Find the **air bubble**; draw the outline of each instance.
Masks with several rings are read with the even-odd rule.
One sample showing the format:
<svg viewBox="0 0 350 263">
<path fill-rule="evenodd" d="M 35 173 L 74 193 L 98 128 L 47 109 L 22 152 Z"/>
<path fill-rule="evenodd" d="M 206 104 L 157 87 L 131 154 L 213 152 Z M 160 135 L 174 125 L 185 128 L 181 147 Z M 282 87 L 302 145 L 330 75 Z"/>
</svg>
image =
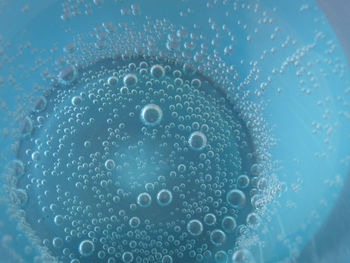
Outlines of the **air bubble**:
<svg viewBox="0 0 350 263">
<path fill-rule="evenodd" d="M 178 164 L 178 171 L 180 172 L 184 172 L 188 169 L 187 168 L 184 164 L 180 164 L 179 166 Z"/>
<path fill-rule="evenodd" d="M 90 148 L 91 146 L 91 142 L 89 141 L 85 141 L 84 144 L 85 149 L 86 148 Z"/>
<path fill-rule="evenodd" d="M 161 206 L 168 206 L 172 201 L 172 194 L 169 190 L 163 189 L 157 194 L 157 203 Z"/>
<path fill-rule="evenodd" d="M 223 229 L 226 233 L 231 233 L 236 229 L 237 225 L 235 218 L 234 218 L 230 216 L 226 216 L 222 219 L 222 223 L 221 225 Z"/>
<path fill-rule="evenodd" d="M 223 231 L 219 229 L 214 229 L 210 234 L 210 239 L 211 243 L 215 245 L 216 246 L 220 246 L 224 244 L 226 240 L 226 235 Z"/>
<path fill-rule="evenodd" d="M 162 258 L 162 262 L 160 263 L 173 263 L 173 259 L 170 255 L 166 255 Z"/>
<path fill-rule="evenodd" d="M 201 86 L 201 81 L 198 79 L 193 79 L 191 82 L 191 86 L 194 88 L 200 88 Z"/>
<path fill-rule="evenodd" d="M 82 97 L 80 96 L 74 96 L 71 101 L 72 105 L 75 106 L 79 105 L 82 101 Z"/>
<path fill-rule="evenodd" d="M 193 150 L 203 150 L 201 149 L 205 148 L 207 142 L 207 138 L 206 137 L 202 132 L 196 131 L 197 132 L 193 132 L 190 136 L 188 142 Z"/>
<path fill-rule="evenodd" d="M 147 193 L 141 193 L 137 198 L 137 204 L 142 207 L 145 208 L 150 206 L 152 202 L 152 200 L 151 196 Z"/>
<path fill-rule="evenodd" d="M 80 255 L 85 257 L 90 256 L 94 253 L 95 249 L 95 246 L 93 242 L 89 240 L 83 240 L 79 245 L 79 251 Z"/>
<path fill-rule="evenodd" d="M 150 71 L 153 77 L 157 78 L 158 79 L 162 78 L 163 76 L 164 78 L 165 72 L 164 68 L 160 65 L 154 65 L 153 67 L 152 65 L 151 71 Z"/>
<path fill-rule="evenodd" d="M 232 256 L 232 263 L 255 263 L 255 261 L 250 251 L 246 249 L 242 248 L 244 249 L 240 249 L 234 252 Z"/>
<path fill-rule="evenodd" d="M 229 191 L 226 197 L 227 202 L 233 207 L 236 208 L 241 208 L 245 205 L 246 199 L 245 194 L 241 191 L 237 189 L 232 189 L 234 190 Z"/>
<path fill-rule="evenodd" d="M 121 87 L 120 89 L 120 93 L 124 95 L 128 94 L 129 93 L 129 89 L 128 88 L 124 86 L 125 87 Z"/>
<path fill-rule="evenodd" d="M 248 187 L 249 186 L 250 180 L 248 176 L 246 175 L 240 175 L 237 179 L 237 184 L 239 188 L 244 189 Z"/>
<path fill-rule="evenodd" d="M 64 218 L 60 215 L 56 215 L 54 218 L 54 223 L 58 226 L 62 225 L 64 221 Z"/>
<path fill-rule="evenodd" d="M 228 259 L 228 256 L 226 252 L 222 250 L 218 251 L 215 254 L 214 259 L 215 257 L 215 262 L 218 263 L 227 263 Z"/>
<path fill-rule="evenodd" d="M 198 236 L 202 233 L 203 229 L 203 225 L 202 224 L 199 220 L 195 219 L 190 221 L 189 221 L 187 225 L 187 231 L 193 236 Z"/>
<path fill-rule="evenodd" d="M 124 252 L 122 256 L 122 259 L 124 263 L 131 263 L 133 261 L 134 257 L 132 253 L 130 252 Z"/>
<path fill-rule="evenodd" d="M 134 74 L 127 74 L 123 79 L 124 85 L 127 87 L 132 87 L 136 85 L 138 81 L 138 79 L 136 75 Z"/>
<path fill-rule="evenodd" d="M 211 213 L 209 213 L 205 215 L 204 218 L 204 223 L 208 225 L 209 226 L 215 225 L 216 221 L 217 220 L 215 215 Z"/>
<path fill-rule="evenodd" d="M 105 166 L 107 170 L 111 170 L 115 168 L 115 164 L 114 160 L 110 159 L 109 159 L 105 161 Z"/>
<path fill-rule="evenodd" d="M 118 78 L 114 77 L 116 76 L 113 76 L 109 77 L 107 81 L 109 85 L 113 86 L 117 84 L 118 82 Z"/>
<path fill-rule="evenodd" d="M 65 84 L 69 84 L 73 82 L 77 79 L 78 73 L 78 72 L 75 66 L 71 65 L 67 65 L 60 73 L 59 76 L 58 76 L 62 83 Z"/>
<path fill-rule="evenodd" d="M 185 75 L 191 76 L 195 74 L 196 72 L 196 71 L 195 67 L 187 63 L 186 62 L 183 66 L 183 71 Z"/>
<path fill-rule="evenodd" d="M 247 221 L 247 225 L 252 228 L 254 229 L 258 227 L 260 223 L 261 220 L 259 215 L 253 212 L 253 213 L 248 214 L 246 221 Z"/>
<path fill-rule="evenodd" d="M 145 186 L 146 191 L 148 191 L 149 192 L 154 190 L 154 185 L 151 183 L 146 183 Z"/>
<path fill-rule="evenodd" d="M 129 225 L 133 228 L 137 228 L 140 224 L 140 219 L 137 217 L 132 217 L 129 221 Z"/>
<path fill-rule="evenodd" d="M 32 160 L 35 161 L 39 161 L 41 157 L 40 152 L 36 151 L 34 151 L 31 155 Z"/>
<path fill-rule="evenodd" d="M 150 126 L 154 126 L 158 125 L 161 121 L 163 114 L 161 109 L 158 105 L 152 104 L 148 104 L 142 109 L 141 114 L 141 119 L 144 124 Z"/>
<path fill-rule="evenodd" d="M 63 240 L 59 237 L 55 237 L 52 242 L 52 243 L 54 247 L 54 248 L 58 248 L 62 247 L 63 243 Z"/>
</svg>

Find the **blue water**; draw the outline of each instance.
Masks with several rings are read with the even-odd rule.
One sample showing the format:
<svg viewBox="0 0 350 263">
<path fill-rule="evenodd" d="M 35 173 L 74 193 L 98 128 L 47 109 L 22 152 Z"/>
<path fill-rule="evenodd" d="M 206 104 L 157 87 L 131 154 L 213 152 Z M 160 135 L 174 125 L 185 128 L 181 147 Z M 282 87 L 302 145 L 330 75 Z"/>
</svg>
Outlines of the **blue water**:
<svg viewBox="0 0 350 263">
<path fill-rule="evenodd" d="M 343 244 L 331 244 L 327 252 L 314 245 L 329 236 L 324 232 L 325 226 L 338 224 L 332 214 L 339 205 L 339 197 L 349 170 L 349 72 L 342 50 L 324 14 L 314 1 L 217 1 L 118 1 L 73 1 L 16 1 L 0 7 L 1 58 L 0 62 L 1 134 L 2 212 L 0 216 L 0 259 L 4 262 L 159 262 L 163 263 L 192 262 L 267 262 L 346 262 L 348 254 L 332 256 L 332 248 Z M 311 246 L 312 256 L 306 252 Z"/>
</svg>

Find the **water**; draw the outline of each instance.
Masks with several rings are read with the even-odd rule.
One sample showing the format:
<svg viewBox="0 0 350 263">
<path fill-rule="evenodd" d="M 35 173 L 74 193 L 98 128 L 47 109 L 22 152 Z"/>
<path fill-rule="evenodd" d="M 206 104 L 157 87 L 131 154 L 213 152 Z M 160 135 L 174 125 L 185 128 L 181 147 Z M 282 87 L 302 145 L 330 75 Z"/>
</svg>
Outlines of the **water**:
<svg viewBox="0 0 350 263">
<path fill-rule="evenodd" d="M 334 207 L 349 169 L 349 72 L 340 45 L 320 8 L 312 1 L 229 1 L 170 1 L 150 0 L 146 2 L 101 0 L 52 1 L 28 4 L 20 0 L 1 7 L 0 23 L 14 26 L 1 28 L 1 61 L 0 75 L 2 147 L 1 170 L 3 175 L 1 227 L 1 260 L 5 262 L 144 262 L 159 262 L 163 263 L 196 262 L 236 263 L 241 262 L 318 262 L 319 249 L 314 248 L 312 258 L 302 257 L 304 248 L 310 246 Z"/>
</svg>

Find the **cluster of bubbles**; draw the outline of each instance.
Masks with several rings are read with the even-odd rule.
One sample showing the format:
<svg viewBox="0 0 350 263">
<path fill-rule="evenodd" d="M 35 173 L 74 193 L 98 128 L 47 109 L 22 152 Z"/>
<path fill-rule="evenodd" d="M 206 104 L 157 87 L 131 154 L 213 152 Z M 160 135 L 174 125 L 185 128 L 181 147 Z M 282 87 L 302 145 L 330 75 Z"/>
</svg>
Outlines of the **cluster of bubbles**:
<svg viewBox="0 0 350 263">
<path fill-rule="evenodd" d="M 274 143 L 267 125 L 261 115 L 265 104 L 254 103 L 245 87 L 258 79 L 259 67 L 258 62 L 240 60 L 241 65 L 249 64 L 250 69 L 243 81 L 236 67 L 226 63 L 222 55 L 229 55 L 233 49 L 232 45 L 222 47 L 220 55 L 218 40 L 223 31 L 235 42 L 235 37 L 228 27 L 209 19 L 210 28 L 216 32 L 217 39 L 207 41 L 196 24 L 190 29 L 174 25 L 167 19 L 152 19 L 146 15 L 142 27 L 133 24 L 105 22 L 86 36 L 81 34 L 65 47 L 66 56 L 58 74 L 51 81 L 52 87 L 38 98 L 32 110 L 24 119 L 12 175 L 15 186 L 10 189 L 11 201 L 28 235 L 49 261 L 76 263 L 82 262 L 164 263 L 193 262 L 255 262 L 249 248 L 251 235 L 261 224 L 266 205 L 281 191 L 281 186 L 275 177 L 271 175 L 272 167 L 269 149 Z M 262 27 L 272 24 L 272 18 L 264 12 L 258 24 Z M 259 5 L 241 5 L 242 9 L 259 13 Z M 255 95 L 259 98 L 269 84 L 265 83 Z M 244 25 L 239 24 L 240 30 L 246 30 Z"/>
<path fill-rule="evenodd" d="M 106 59 L 88 68 L 79 70 L 80 78 L 71 81 L 75 88 L 67 89 L 67 84 L 61 80 L 62 88 L 58 87 L 45 100 L 45 108 L 32 114 L 27 120 L 23 134 L 22 146 L 19 152 L 20 158 L 13 163 L 22 188 L 15 193 L 16 202 L 24 209 L 29 206 L 35 214 L 28 213 L 26 219 L 42 240 L 49 253 L 61 260 L 69 258 L 71 262 L 103 261 L 114 262 L 118 259 L 125 263 L 132 262 L 152 262 L 209 261 L 224 262 L 222 258 L 237 257 L 237 253 L 233 253 L 232 247 L 240 233 L 259 225 L 260 220 L 248 198 L 254 200 L 259 192 L 250 181 L 248 174 L 255 180 L 252 172 L 257 165 L 254 158 L 248 157 L 254 148 L 247 128 L 221 90 L 209 79 L 198 73 L 187 74 L 182 66 L 169 59 L 144 58 L 138 57 L 129 62 L 113 59 Z M 38 119 L 43 117 L 43 112 L 51 125 L 38 128 Z M 40 231 L 43 225 L 53 232 Z M 63 73 L 60 78 L 69 79 Z M 24 177 L 25 166 L 28 170 Z"/>
</svg>

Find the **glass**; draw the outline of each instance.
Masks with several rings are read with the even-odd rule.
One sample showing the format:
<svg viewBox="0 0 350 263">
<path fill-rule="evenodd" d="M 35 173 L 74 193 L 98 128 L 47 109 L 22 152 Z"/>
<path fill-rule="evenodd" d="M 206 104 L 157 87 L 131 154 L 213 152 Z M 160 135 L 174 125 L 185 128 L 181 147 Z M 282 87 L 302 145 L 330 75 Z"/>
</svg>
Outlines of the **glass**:
<svg viewBox="0 0 350 263">
<path fill-rule="evenodd" d="M 349 117 L 349 70 L 341 46 L 327 18 L 315 1 L 275 1 L 211 0 L 207 1 L 173 0 L 98 0 L 36 1 L 32 3 L 20 0 L 0 5 L 0 40 L 1 160 L 2 186 L 0 260 L 7 262 L 141 262 L 145 263 L 212 262 L 220 263 L 251 262 L 343 262 L 348 258 L 346 247 L 347 176 L 349 172 Z M 320 1 L 331 21 L 331 11 L 324 1 Z M 343 233 L 343 239 L 338 241 L 334 233 Z"/>
</svg>

